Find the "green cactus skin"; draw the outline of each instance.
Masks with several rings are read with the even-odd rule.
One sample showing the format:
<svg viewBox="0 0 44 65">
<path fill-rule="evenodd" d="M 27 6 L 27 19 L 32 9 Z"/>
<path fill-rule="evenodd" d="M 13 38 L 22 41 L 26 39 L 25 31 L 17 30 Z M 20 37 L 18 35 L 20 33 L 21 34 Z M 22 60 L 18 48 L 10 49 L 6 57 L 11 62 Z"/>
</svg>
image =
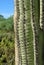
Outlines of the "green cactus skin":
<svg viewBox="0 0 44 65">
<path fill-rule="evenodd" d="M 34 19 L 34 24 L 35 24 L 36 28 L 34 27 L 36 29 L 35 31 L 37 30 L 37 32 L 33 34 L 35 34 L 35 50 L 37 51 L 34 53 L 35 54 L 35 58 L 34 59 L 36 60 L 36 63 L 34 61 L 35 65 L 43 65 L 43 60 L 42 60 L 43 53 L 42 52 L 44 52 L 44 51 L 42 51 L 44 46 L 44 40 L 43 40 L 43 37 L 44 37 L 44 28 L 43 28 L 44 27 L 44 24 L 42 22 L 43 19 L 41 17 L 43 17 L 43 11 L 42 11 L 42 15 L 40 15 L 41 11 L 40 9 L 41 9 L 41 5 L 40 2 L 43 2 L 43 1 L 39 1 L 39 0 L 32 0 L 31 2 L 32 2 L 33 5 L 33 7 L 32 7 L 32 12 L 33 12 L 34 16 L 32 19 Z M 42 26 L 40 25 L 41 22 Z M 42 7 L 43 7 L 43 4 L 42 4 Z M 37 40 L 37 43 L 36 43 L 36 40 Z M 38 35 L 36 36 L 36 34 Z M 42 20 L 40 21 L 40 20 Z M 34 39 L 34 37 L 33 38 Z M 36 45 L 36 44 L 38 44 Z M 37 52 L 37 54 L 36 53 Z M 32 1 L 33 1 L 33 2 Z M 40 6 L 40 7 L 39 6 Z M 32 17 L 32 16 L 31 16 Z"/>
<path fill-rule="evenodd" d="M 44 49 L 43 51 L 44 47 L 44 0 L 40 0 L 40 29 L 39 42 L 39 47 L 40 53 L 39 53 L 40 65 L 44 65 L 44 55 L 43 57 L 44 53 Z"/>
<path fill-rule="evenodd" d="M 18 39 L 17 39 L 19 42 L 17 42 L 20 49 L 20 52 L 17 52 L 21 54 L 19 58 L 21 62 L 21 64 L 20 64 L 20 62 L 18 62 L 19 65 L 29 65 L 30 64 L 30 65 L 34 65 L 34 51 L 33 51 L 33 33 L 32 32 L 31 22 L 30 22 L 31 20 L 30 20 L 30 6 L 29 6 L 30 1 L 28 0 L 27 2 L 26 0 L 18 0 L 16 2 L 16 10 L 18 11 L 19 15 L 17 14 L 18 15 L 17 17 L 19 18 L 17 20 L 15 25 L 16 25 L 16 30 L 17 32 L 16 35 Z M 19 4 L 18 6 L 17 4 Z M 19 10 L 17 10 L 18 8 Z M 18 37 L 17 34 L 18 34 Z M 19 48 L 18 51 L 19 51 Z M 21 59 L 20 58 L 21 57 Z M 19 16 L 19 17 L 18 17 Z M 30 34 L 29 33 L 30 33 Z"/>
<path fill-rule="evenodd" d="M 18 62 L 15 61 L 15 65 L 43 65 L 43 60 L 42 60 L 42 56 L 43 54 L 42 54 L 42 50 L 43 48 L 42 47 L 44 46 L 43 42 L 44 43 L 44 40 L 43 40 L 44 39 L 44 33 L 41 29 L 43 27 L 41 26 L 42 19 L 41 19 L 41 11 L 40 8 L 41 8 L 41 5 L 40 5 L 41 3 L 40 2 L 41 2 L 41 0 L 40 1 L 39 0 L 15 0 L 15 8 L 16 8 L 16 12 L 17 12 L 17 18 L 15 23 L 15 39 L 16 39 L 16 42 L 15 43 L 17 45 L 17 52 L 18 54 L 17 54 L 17 57 L 16 57 L 17 59 L 14 60 L 18 60 Z M 39 7 L 40 6 L 40 7 Z M 40 20 L 39 19 L 40 19 Z M 42 25 L 43 25 L 43 24 Z"/>
<path fill-rule="evenodd" d="M 33 33 L 33 43 L 34 47 L 33 45 L 34 49 L 34 65 L 39 65 L 39 64 L 38 60 L 39 62 L 38 54 L 38 31 L 37 27 L 38 17 L 38 10 L 35 9 L 35 4 L 38 5 L 38 1 L 32 0 L 31 1 L 31 6 L 30 4 L 31 8 L 30 6 L 31 10 L 31 21 Z M 37 8 L 37 7 L 36 6 L 36 8 Z M 36 12 L 36 13 L 35 14 L 35 12 Z M 37 15 L 36 16 L 36 14 L 37 14 Z"/>
<path fill-rule="evenodd" d="M 27 1 L 23 0 L 25 1 L 21 0 L 23 1 L 19 0 L 19 6 L 20 12 L 19 25 L 19 37 L 21 50 L 22 61 L 22 65 L 30 65 L 28 64 L 33 65 L 34 63 L 33 62 L 33 58 L 34 60 L 32 53 L 33 55 L 33 44 L 31 43 L 34 43 L 30 41 L 33 40 L 33 36 L 31 32 L 32 32 L 32 29 L 29 28 L 31 28 L 30 17 L 30 12 L 29 1 Z M 31 33 L 31 35 L 28 34 Z M 32 48 L 32 52 L 31 50 Z M 29 7 L 29 8 L 28 9 L 28 7 Z M 26 10 L 26 8 L 27 8 L 27 9 Z M 28 19 L 29 19 L 29 20 L 28 21 Z"/>
</svg>

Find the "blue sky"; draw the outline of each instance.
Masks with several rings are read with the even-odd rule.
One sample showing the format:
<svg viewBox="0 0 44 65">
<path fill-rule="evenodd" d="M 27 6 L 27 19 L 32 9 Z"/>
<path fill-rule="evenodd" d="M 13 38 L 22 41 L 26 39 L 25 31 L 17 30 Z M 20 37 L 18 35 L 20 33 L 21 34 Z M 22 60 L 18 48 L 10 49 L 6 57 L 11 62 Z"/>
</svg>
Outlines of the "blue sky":
<svg viewBox="0 0 44 65">
<path fill-rule="evenodd" d="M 6 18 L 7 18 L 12 15 L 14 14 L 14 0 L 0 0 L 0 15 L 2 15 Z"/>
</svg>

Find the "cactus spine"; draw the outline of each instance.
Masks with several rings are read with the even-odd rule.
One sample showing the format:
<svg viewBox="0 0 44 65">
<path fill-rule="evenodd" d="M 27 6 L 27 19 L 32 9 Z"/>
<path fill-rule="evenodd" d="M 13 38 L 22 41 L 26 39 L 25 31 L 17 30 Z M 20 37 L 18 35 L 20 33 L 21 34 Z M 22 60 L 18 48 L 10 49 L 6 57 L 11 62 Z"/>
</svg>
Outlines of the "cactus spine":
<svg viewBox="0 0 44 65">
<path fill-rule="evenodd" d="M 15 42 L 15 49 L 16 51 L 15 54 L 16 56 L 15 57 L 17 58 L 15 60 L 17 60 L 17 61 L 15 61 L 15 65 L 42 65 L 42 62 L 41 59 L 43 58 L 41 56 L 42 56 L 42 50 L 41 49 L 42 49 L 42 44 L 44 41 L 42 40 L 43 39 L 43 32 L 40 30 L 40 28 L 43 28 L 41 27 L 41 21 L 43 20 L 41 19 L 41 11 L 42 11 L 41 5 L 39 5 L 39 3 L 41 4 L 41 1 L 39 2 L 39 0 L 36 1 L 35 0 L 15 0 L 15 3 L 16 5 L 15 5 L 16 13 L 18 14 L 16 15 L 17 18 L 15 19 L 15 26 L 14 27 L 15 27 L 15 40 L 16 42 Z M 39 11 L 39 6 L 40 6 L 41 9 L 40 9 L 40 11 Z M 40 18 L 40 21 L 39 21 L 39 18 Z M 41 46 L 39 47 L 39 46 Z M 42 37 L 42 38 L 41 37 Z M 39 44 L 40 44 L 40 45 Z M 16 53 L 17 52 L 17 53 Z"/>
</svg>

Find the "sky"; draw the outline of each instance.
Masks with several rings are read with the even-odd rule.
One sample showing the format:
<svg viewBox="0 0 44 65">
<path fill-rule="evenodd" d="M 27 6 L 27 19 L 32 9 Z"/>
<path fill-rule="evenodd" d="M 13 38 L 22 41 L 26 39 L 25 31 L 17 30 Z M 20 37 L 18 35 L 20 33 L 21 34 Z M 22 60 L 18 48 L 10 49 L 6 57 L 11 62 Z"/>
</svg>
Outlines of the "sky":
<svg viewBox="0 0 44 65">
<path fill-rule="evenodd" d="M 6 18 L 7 18 L 14 14 L 14 0 L 0 0 L 0 15 L 2 15 Z"/>
</svg>

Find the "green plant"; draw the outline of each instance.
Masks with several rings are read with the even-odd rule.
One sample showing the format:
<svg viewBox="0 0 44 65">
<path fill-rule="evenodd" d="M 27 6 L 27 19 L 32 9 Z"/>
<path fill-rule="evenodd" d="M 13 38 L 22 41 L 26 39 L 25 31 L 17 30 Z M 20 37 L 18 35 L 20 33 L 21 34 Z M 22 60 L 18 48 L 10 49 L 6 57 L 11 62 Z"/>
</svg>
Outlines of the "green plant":
<svg viewBox="0 0 44 65">
<path fill-rule="evenodd" d="M 16 5 L 15 10 L 15 15 L 16 19 L 14 20 L 16 20 L 14 26 L 15 24 L 15 50 L 17 49 L 16 53 L 15 51 L 16 54 L 16 56 L 15 61 L 16 65 L 20 65 L 18 64 L 23 65 L 42 65 L 43 64 L 42 55 L 42 50 L 43 46 L 42 46 L 44 42 L 43 39 L 44 34 L 43 36 L 43 34 L 44 32 L 42 28 L 41 23 L 42 21 L 39 20 L 41 20 L 40 17 L 44 15 L 40 15 L 41 12 L 44 12 L 39 10 L 41 9 L 40 8 L 42 7 L 39 7 L 43 5 L 40 5 L 40 2 L 43 2 L 38 0 L 37 1 L 33 0 L 15 0 L 15 4 L 16 2 L 15 7 Z M 44 25 L 42 22 L 43 28 L 44 26 Z"/>
<path fill-rule="evenodd" d="M 14 30 L 13 25 L 13 16 L 7 19 L 4 18 L 4 20 L 2 16 L 0 16 L 0 65 L 14 65 L 15 64 L 14 60 L 15 62 L 15 57 L 14 44 L 14 31 L 13 28 Z"/>
</svg>

